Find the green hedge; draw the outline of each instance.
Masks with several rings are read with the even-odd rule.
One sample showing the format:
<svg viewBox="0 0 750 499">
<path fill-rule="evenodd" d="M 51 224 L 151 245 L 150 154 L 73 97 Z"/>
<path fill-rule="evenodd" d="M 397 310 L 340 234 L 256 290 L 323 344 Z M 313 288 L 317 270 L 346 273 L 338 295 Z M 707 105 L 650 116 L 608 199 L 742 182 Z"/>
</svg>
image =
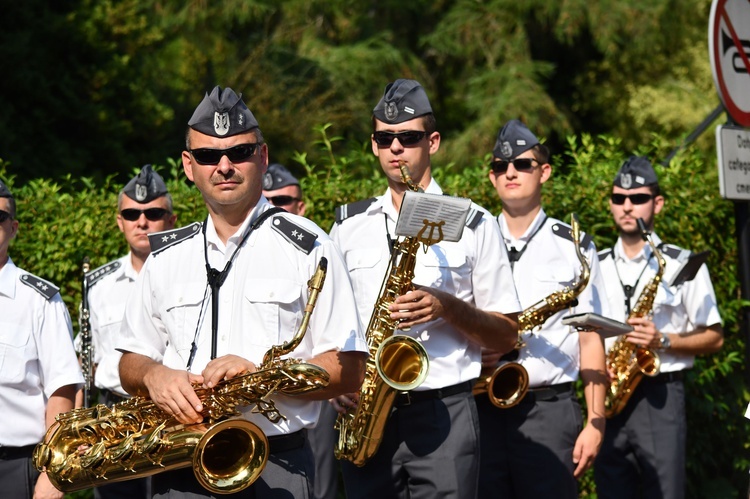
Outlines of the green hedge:
<svg viewBox="0 0 750 499">
<path fill-rule="evenodd" d="M 694 250 L 710 249 L 709 265 L 724 321 L 726 340 L 723 351 L 715 355 L 699 358 L 694 369 L 688 375 L 688 497 L 743 497 L 747 486 L 748 457 L 744 409 L 750 397 L 744 383 L 743 363 L 745 340 L 739 329 L 741 310 L 733 204 L 719 197 L 716 159 L 689 150 L 677 155 L 669 168 L 656 167 L 667 202 L 655 228 L 664 240 Z M 18 202 L 19 235 L 10 248 L 16 264 L 59 285 L 75 321 L 80 294 L 81 261 L 87 255 L 95 267 L 122 255 L 127 249 L 115 223 L 116 197 L 121 185 L 109 179 L 97 186 L 89 179 L 35 180 L 22 185 L 22 179 L 0 161 L 0 177 L 7 181 Z M 632 153 L 661 158 L 669 148 L 657 138 L 640 151 L 625 151 L 613 137 L 569 137 L 567 150 L 553 158 L 554 173 L 544 192 L 545 208 L 549 214 L 567 221 L 571 212 L 578 212 L 584 230 L 592 234 L 599 248 L 609 247 L 617 237 L 606 203 L 613 176 L 624 159 Z M 328 125 L 318 128 L 321 139 L 310 147 L 322 148 L 326 163 L 309 164 L 305 154 L 296 154 L 297 164 L 289 165 L 301 178 L 310 217 L 327 231 L 332 225 L 335 206 L 385 192 L 385 182 L 368 144 L 343 144 L 329 134 Z M 447 193 L 469 197 L 495 214 L 502 208 L 487 177 L 487 156 L 468 158 L 465 165 L 441 165 L 440 153 L 434 157 L 436 179 Z M 159 169 L 173 196 L 180 226 L 207 216 L 200 196 L 196 189 L 186 181 L 178 160 L 169 160 Z M 581 497 L 596 497 L 590 472 L 581 482 Z"/>
</svg>

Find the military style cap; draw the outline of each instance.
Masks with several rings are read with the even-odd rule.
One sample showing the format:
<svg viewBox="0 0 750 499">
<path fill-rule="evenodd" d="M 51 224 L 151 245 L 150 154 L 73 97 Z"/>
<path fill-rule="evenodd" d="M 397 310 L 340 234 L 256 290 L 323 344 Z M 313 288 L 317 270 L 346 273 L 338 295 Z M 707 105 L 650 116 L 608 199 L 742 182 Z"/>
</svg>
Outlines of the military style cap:
<svg viewBox="0 0 750 499">
<path fill-rule="evenodd" d="M 167 194 L 168 190 L 161 176 L 153 170 L 151 165 L 147 163 L 138 174 L 125 185 L 122 192 L 128 197 L 140 203 L 144 204 Z"/>
<path fill-rule="evenodd" d="M 0 179 L 0 197 L 8 198 L 12 198 L 13 197 L 10 191 L 4 183 Z"/>
<path fill-rule="evenodd" d="M 271 191 L 292 185 L 300 185 L 298 180 L 282 165 L 278 163 L 269 164 L 267 171 L 263 177 L 263 183 L 262 187 L 264 190 Z"/>
<path fill-rule="evenodd" d="M 506 160 L 511 160 L 531 148 L 540 143 L 536 136 L 520 121 L 515 119 L 507 122 L 498 133 L 493 152 L 494 157 L 500 158 Z"/>
<path fill-rule="evenodd" d="M 373 113 L 376 118 L 384 123 L 393 124 L 401 123 L 417 117 L 432 113 L 432 109 L 426 93 L 421 85 L 416 80 L 399 79 L 387 85 L 383 96 L 373 110 Z"/>
<path fill-rule="evenodd" d="M 249 131 L 259 126 L 254 116 L 242 100 L 231 88 L 227 87 L 222 91 L 221 86 L 215 86 L 209 96 L 208 92 L 196 109 L 188 124 L 192 129 L 207 135 L 220 138 L 232 136 Z"/>
<path fill-rule="evenodd" d="M 623 164 L 616 175 L 613 184 L 624 189 L 638 188 L 646 186 L 658 185 L 658 178 L 651 163 L 646 157 L 640 156 L 630 156 Z"/>
</svg>

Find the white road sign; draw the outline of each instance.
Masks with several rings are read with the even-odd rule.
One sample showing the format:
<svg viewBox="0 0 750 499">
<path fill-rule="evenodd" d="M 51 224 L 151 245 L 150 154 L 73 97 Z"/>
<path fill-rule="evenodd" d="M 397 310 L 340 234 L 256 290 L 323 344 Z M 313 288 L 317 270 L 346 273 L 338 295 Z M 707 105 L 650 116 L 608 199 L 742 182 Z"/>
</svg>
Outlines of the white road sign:
<svg viewBox="0 0 750 499">
<path fill-rule="evenodd" d="M 750 200 L 750 130 L 742 128 L 720 125 L 716 129 L 719 174 L 720 180 L 720 192 L 723 198 L 733 200 Z"/>
<path fill-rule="evenodd" d="M 750 0 L 713 0 L 709 22 L 709 53 L 715 86 L 728 113 L 736 124 L 750 128 Z"/>
</svg>

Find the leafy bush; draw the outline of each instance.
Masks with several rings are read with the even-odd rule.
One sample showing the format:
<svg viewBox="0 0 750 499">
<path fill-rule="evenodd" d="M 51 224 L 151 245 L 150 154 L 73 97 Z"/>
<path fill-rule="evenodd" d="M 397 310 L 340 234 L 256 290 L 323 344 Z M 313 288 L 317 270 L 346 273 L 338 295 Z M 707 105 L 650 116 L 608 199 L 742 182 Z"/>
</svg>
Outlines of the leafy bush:
<svg viewBox="0 0 750 499">
<path fill-rule="evenodd" d="M 740 300 L 733 204 L 720 198 L 715 159 L 693 151 L 682 151 L 668 168 L 656 168 L 667 199 L 664 211 L 657 217 L 656 228 L 663 240 L 698 251 L 708 249 L 711 254 L 708 262 L 724 322 L 726 340 L 724 349 L 718 354 L 699 358 L 687 378 L 688 443 L 688 497 L 740 497 L 746 488 L 748 461 L 746 449 L 744 408 L 750 398 L 743 380 L 743 355 L 746 340 L 738 333 L 745 304 Z M 94 267 L 114 259 L 128 251 L 115 223 L 117 193 L 123 187 L 109 178 L 97 185 L 89 178 L 38 179 L 21 185 L 19 176 L 9 175 L 7 166 L 0 161 L 0 177 L 7 181 L 18 202 L 19 233 L 10 250 L 16 264 L 59 285 L 74 320 L 80 296 L 81 261 L 88 255 Z M 612 178 L 627 155 L 619 141 L 610 137 L 569 137 L 567 150 L 553 159 L 554 175 L 544 190 L 544 206 L 549 215 L 568 221 L 571 212 L 578 212 L 584 230 L 592 234 L 599 248 L 610 247 L 617 238 L 607 205 Z M 321 138 L 315 145 L 325 160 L 312 165 L 301 152 L 294 157 L 305 174 L 301 180 L 308 207 L 308 216 L 326 230 L 332 226 L 335 206 L 383 193 L 386 184 L 368 143 L 343 143 L 338 137 L 329 137 L 329 125 L 317 128 Z M 440 154 L 436 155 L 434 176 L 447 193 L 469 197 L 496 214 L 502 207 L 487 177 L 487 156 L 469 158 L 465 165 L 440 165 Z M 178 161 L 169 159 L 160 171 L 173 195 L 179 226 L 206 217 L 202 198 L 196 189 L 186 181 Z M 636 153 L 658 159 L 667 147 L 657 139 Z M 581 482 L 581 497 L 596 497 L 590 472 Z"/>
</svg>

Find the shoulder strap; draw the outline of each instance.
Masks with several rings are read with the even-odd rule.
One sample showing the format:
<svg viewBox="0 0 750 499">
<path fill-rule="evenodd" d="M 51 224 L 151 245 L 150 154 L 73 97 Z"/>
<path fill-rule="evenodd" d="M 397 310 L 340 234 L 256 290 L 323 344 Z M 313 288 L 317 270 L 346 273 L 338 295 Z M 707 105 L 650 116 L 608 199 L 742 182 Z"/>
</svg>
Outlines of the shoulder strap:
<svg viewBox="0 0 750 499">
<path fill-rule="evenodd" d="M 598 252 L 598 256 L 600 262 L 605 260 L 613 254 L 613 249 L 611 248 L 607 248 L 609 249 L 602 250 Z"/>
<path fill-rule="evenodd" d="M 272 228 L 304 253 L 309 254 L 313 248 L 318 235 L 306 229 L 292 221 L 283 215 L 278 215 L 273 218 L 272 223 Z"/>
<path fill-rule="evenodd" d="M 665 255 L 673 259 L 680 261 L 686 260 L 691 255 L 691 251 L 679 247 L 674 245 L 668 244 L 661 242 L 658 247 L 661 252 Z"/>
<path fill-rule="evenodd" d="M 471 208 L 467 217 L 466 221 L 465 226 L 470 229 L 475 229 L 480 222 L 483 216 L 484 216 L 484 212 L 475 208 Z"/>
<path fill-rule="evenodd" d="M 89 287 L 93 285 L 100 280 L 105 276 L 111 274 L 122 266 L 121 262 L 119 260 L 115 260 L 88 272 L 85 276 L 86 282 Z"/>
<path fill-rule="evenodd" d="M 185 227 L 149 234 L 148 236 L 152 254 L 155 255 L 159 253 L 167 248 L 193 237 L 200 232 L 201 224 L 200 222 L 195 222 Z"/>
<path fill-rule="evenodd" d="M 556 223 L 552 226 L 552 230 L 555 235 L 567 240 L 573 242 L 572 228 L 569 225 L 561 223 Z M 588 248 L 588 247 L 592 240 L 592 238 L 589 234 L 583 233 L 583 237 L 581 238 L 580 247 L 584 249 Z"/>
<path fill-rule="evenodd" d="M 20 276 L 20 281 L 33 289 L 42 295 L 49 301 L 59 292 L 59 288 L 49 282 L 31 274 L 26 273 Z"/>
<path fill-rule="evenodd" d="M 360 214 L 365 212 L 370 205 L 376 201 L 376 196 L 368 199 L 358 201 L 337 207 L 335 210 L 335 223 L 338 224 L 350 217 Z"/>
</svg>

